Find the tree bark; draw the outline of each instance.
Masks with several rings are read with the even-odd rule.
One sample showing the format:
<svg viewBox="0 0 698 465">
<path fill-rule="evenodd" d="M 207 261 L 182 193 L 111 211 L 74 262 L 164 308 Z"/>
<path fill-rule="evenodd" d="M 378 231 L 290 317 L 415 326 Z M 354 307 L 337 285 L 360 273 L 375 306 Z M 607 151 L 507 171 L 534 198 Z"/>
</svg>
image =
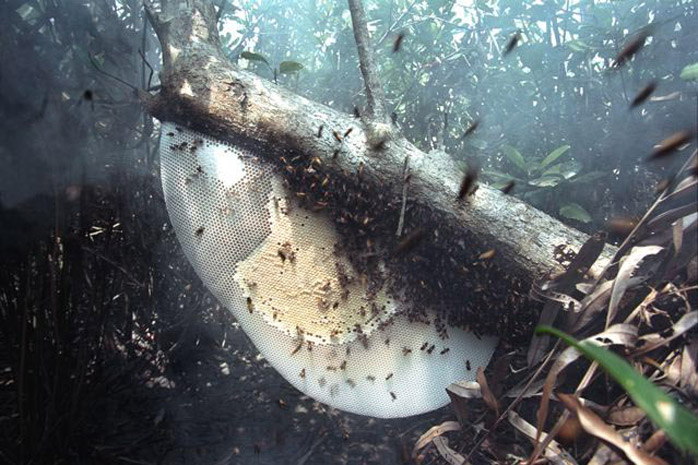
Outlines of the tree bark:
<svg viewBox="0 0 698 465">
<path fill-rule="evenodd" d="M 464 201 L 456 200 L 462 175 L 447 154 L 440 152 L 426 154 L 400 136 L 384 144 L 373 144 L 363 121 L 297 95 L 284 88 L 237 67 L 223 56 L 217 31 L 215 10 L 210 0 L 163 1 L 163 12 L 148 11 L 164 52 L 160 94 L 142 96 L 146 109 L 159 120 L 175 122 L 218 138 L 253 147 L 265 160 L 278 166 L 280 175 L 308 208 L 325 210 L 334 220 L 358 268 L 370 275 L 380 260 L 388 263 L 419 302 L 454 311 L 453 322 L 487 333 L 507 331 L 521 321 L 520 308 L 531 308 L 525 296 L 533 279 L 563 270 L 553 253 L 556 246 L 566 245 L 577 252 L 589 237 L 517 199 L 483 185 Z M 395 254 L 395 232 L 399 224 L 405 182 L 410 184 L 404 223 L 405 235 L 420 230 L 422 239 L 410 253 Z M 607 245 L 591 273 L 598 272 L 609 261 L 615 248 Z M 494 259 L 479 258 L 483 252 L 495 249 Z M 409 160 L 410 176 L 405 180 L 405 160 Z"/>
</svg>

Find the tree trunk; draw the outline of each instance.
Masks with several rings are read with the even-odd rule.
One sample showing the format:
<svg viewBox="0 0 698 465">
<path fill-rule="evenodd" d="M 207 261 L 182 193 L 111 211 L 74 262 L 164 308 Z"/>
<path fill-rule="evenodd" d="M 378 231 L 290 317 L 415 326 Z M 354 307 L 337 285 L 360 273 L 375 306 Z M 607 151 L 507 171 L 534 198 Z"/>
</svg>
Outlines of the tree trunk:
<svg viewBox="0 0 698 465">
<path fill-rule="evenodd" d="M 357 268 L 370 275 L 379 261 L 386 262 L 417 301 L 450 312 L 449 321 L 485 333 L 523 335 L 522 313 L 532 311 L 527 296 L 532 279 L 563 270 L 554 257 L 554 248 L 564 244 L 577 251 L 589 237 L 517 199 L 483 185 L 465 200 L 457 200 L 462 175 L 445 152 L 422 152 L 392 129 L 393 137 L 385 143 L 367 140 L 366 122 L 311 101 L 230 63 L 221 51 L 214 5 L 208 0 L 164 1 L 163 12 L 148 11 L 163 48 L 162 88 L 158 96 L 143 95 L 146 109 L 161 121 L 173 121 L 223 140 L 252 147 L 267 161 L 279 167 L 279 174 L 309 209 L 323 209 L 333 219 Z M 405 196 L 404 234 L 422 238 L 408 253 L 396 253 L 398 225 Z M 592 271 L 598 273 L 610 259 L 615 248 L 607 245 Z M 490 259 L 481 258 L 483 252 L 494 249 L 496 254 Z"/>
</svg>

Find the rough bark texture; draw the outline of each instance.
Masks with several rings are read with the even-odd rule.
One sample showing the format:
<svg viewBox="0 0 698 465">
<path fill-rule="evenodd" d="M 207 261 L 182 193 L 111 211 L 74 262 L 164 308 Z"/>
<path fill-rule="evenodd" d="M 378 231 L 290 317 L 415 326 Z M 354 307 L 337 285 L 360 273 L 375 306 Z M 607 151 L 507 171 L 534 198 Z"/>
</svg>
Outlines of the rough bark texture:
<svg viewBox="0 0 698 465">
<path fill-rule="evenodd" d="M 253 145 L 261 157 L 277 165 L 287 184 L 310 209 L 323 209 L 332 216 L 360 270 L 371 276 L 379 259 L 385 261 L 399 273 L 410 297 L 420 297 L 422 303 L 448 310 L 462 307 L 452 323 L 469 326 L 476 330 L 501 333 L 521 324 L 522 315 L 516 310 L 527 305 L 525 297 L 532 279 L 563 269 L 552 254 L 556 246 L 564 244 L 577 251 L 589 237 L 517 199 L 483 185 L 465 201 L 456 200 L 462 175 L 444 152 L 426 154 L 399 136 L 385 144 L 369 144 L 364 126 L 358 119 L 311 101 L 231 64 L 221 53 L 214 8 L 208 0 L 190 0 L 186 2 L 164 2 L 163 12 L 150 14 L 164 51 L 161 94 L 143 99 L 149 112 L 159 119 L 173 121 L 235 143 Z M 410 182 L 405 219 L 405 234 L 421 229 L 423 238 L 411 252 L 395 257 L 395 233 L 400 215 L 404 182 Z M 599 271 L 612 255 L 613 247 L 607 246 L 593 271 Z M 489 249 L 497 250 L 493 260 L 478 259 L 479 255 Z M 404 164 L 409 156 L 410 179 L 404 180 Z"/>
</svg>

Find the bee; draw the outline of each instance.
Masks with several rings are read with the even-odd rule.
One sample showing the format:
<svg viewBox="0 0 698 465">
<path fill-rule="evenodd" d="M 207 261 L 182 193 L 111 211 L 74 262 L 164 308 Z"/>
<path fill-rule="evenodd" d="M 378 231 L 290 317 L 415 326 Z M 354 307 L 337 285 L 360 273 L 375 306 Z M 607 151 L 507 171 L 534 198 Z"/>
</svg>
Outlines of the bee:
<svg viewBox="0 0 698 465">
<path fill-rule="evenodd" d="M 254 310 L 254 306 L 251 297 L 248 296 L 246 299 L 247 305 L 248 310 L 250 314 L 252 314 Z"/>
<path fill-rule="evenodd" d="M 347 379 L 346 381 L 348 385 L 352 388 L 354 388 L 356 386 L 356 382 L 351 379 Z"/>
<path fill-rule="evenodd" d="M 624 46 L 617 56 L 614 62 L 613 66 L 617 68 L 621 66 L 630 59 L 643 47 L 647 37 L 649 35 L 645 32 L 639 34 Z"/>
<path fill-rule="evenodd" d="M 448 348 L 444 348 L 440 353 L 440 355 L 443 355 L 449 352 L 450 350 L 450 348 L 446 347 Z"/>
<path fill-rule="evenodd" d="M 487 251 L 480 254 L 478 258 L 480 260 L 487 260 L 493 258 L 496 252 L 495 253 L 495 249 L 491 249 Z"/>
<path fill-rule="evenodd" d="M 421 346 L 420 350 L 423 351 L 428 347 L 428 342 L 426 342 Z"/>
<path fill-rule="evenodd" d="M 427 348 L 427 353 L 430 354 L 432 353 L 435 348 L 435 345 L 431 345 L 431 348 L 430 346 L 428 350 Z"/>
<path fill-rule="evenodd" d="M 387 347 L 388 345 L 389 347 L 390 341 L 390 339 L 388 338 L 384 341 Z"/>
<path fill-rule="evenodd" d="M 393 373 L 392 372 L 388 374 L 385 379 L 386 381 L 392 378 L 393 377 Z"/>
<path fill-rule="evenodd" d="M 503 53 L 503 56 L 507 56 L 516 46 L 521 38 L 521 34 L 518 30 L 510 39 L 507 44 Z"/>
<path fill-rule="evenodd" d="M 299 343 L 297 347 L 292 351 L 291 356 L 295 355 L 301 349 L 303 345 L 302 341 L 301 343 Z"/>
<path fill-rule="evenodd" d="M 666 156 L 670 154 L 686 143 L 690 142 L 692 135 L 690 131 L 684 130 L 675 133 L 665 139 L 657 145 L 649 159 L 652 160 Z"/>
<path fill-rule="evenodd" d="M 390 395 L 391 395 L 393 401 L 395 401 L 397 398 L 396 394 L 392 391 L 390 391 Z"/>
<path fill-rule="evenodd" d="M 480 123 L 479 120 L 474 120 L 466 130 L 461 139 L 465 138 L 474 132 L 478 127 Z"/>
<path fill-rule="evenodd" d="M 308 352 L 311 352 L 312 350 L 312 343 L 313 342 L 309 341 L 307 343 L 307 348 Z"/>
<path fill-rule="evenodd" d="M 305 379 L 306 375 L 306 370 L 307 369 L 303 368 L 300 373 L 299 376 L 303 379 Z"/>
<path fill-rule="evenodd" d="M 333 135 L 336 141 L 341 143 L 342 142 L 342 138 L 340 134 L 335 130 L 333 130 Z"/>
<path fill-rule="evenodd" d="M 345 359 L 340 365 L 340 370 L 345 370 L 346 368 L 347 362 Z"/>
<path fill-rule="evenodd" d="M 324 126 L 325 125 L 321 124 L 318 129 L 317 136 L 319 138 L 321 138 L 323 133 L 324 127 Z"/>
<path fill-rule="evenodd" d="M 515 185 L 515 181 L 514 180 L 510 180 L 503 188 L 502 186 L 501 192 L 505 194 L 509 194 L 513 189 Z"/>
<path fill-rule="evenodd" d="M 478 170 L 471 166 L 469 166 L 461 182 L 458 194 L 458 199 L 462 200 L 465 197 L 474 194 L 475 190 L 475 184 L 477 180 L 478 174 Z"/>
<path fill-rule="evenodd" d="M 172 137 L 175 135 L 173 132 L 169 132 L 168 131 L 167 136 Z"/>
<path fill-rule="evenodd" d="M 649 98 L 652 93 L 656 90 L 657 85 L 657 81 L 651 81 L 636 94 L 631 103 L 630 108 L 633 108 L 641 104 Z"/>
<path fill-rule="evenodd" d="M 358 107 L 359 106 L 354 105 L 353 110 L 353 114 L 355 118 L 360 118 L 360 111 Z"/>
<path fill-rule="evenodd" d="M 204 226 L 200 226 L 195 232 L 195 236 L 200 238 L 203 235 L 204 231 Z"/>
<path fill-rule="evenodd" d="M 470 360 L 466 360 L 466 369 L 469 371 L 471 371 L 471 367 Z"/>
<path fill-rule="evenodd" d="M 286 408 L 286 404 L 284 400 L 283 399 L 279 399 L 278 402 L 278 404 L 281 409 L 285 409 Z"/>
<path fill-rule="evenodd" d="M 337 371 L 337 367 L 333 366 L 328 366 L 325 368 L 329 371 L 335 372 Z"/>
<path fill-rule="evenodd" d="M 351 127 L 347 129 L 343 136 L 345 138 L 349 136 L 353 130 L 353 127 Z"/>
<path fill-rule="evenodd" d="M 396 36 L 393 43 L 393 53 L 397 53 L 400 50 L 405 34 L 404 32 L 399 32 Z"/>
<path fill-rule="evenodd" d="M 403 347 L 402 352 L 403 356 L 405 356 L 412 352 L 412 350 L 406 347 Z"/>
<path fill-rule="evenodd" d="M 411 250 L 419 244 L 425 235 L 424 229 L 417 228 L 404 237 L 398 244 L 393 255 L 398 256 L 407 252 Z"/>
<path fill-rule="evenodd" d="M 374 376 L 370 375 L 366 376 L 366 379 L 371 382 L 374 382 L 376 378 Z"/>
</svg>

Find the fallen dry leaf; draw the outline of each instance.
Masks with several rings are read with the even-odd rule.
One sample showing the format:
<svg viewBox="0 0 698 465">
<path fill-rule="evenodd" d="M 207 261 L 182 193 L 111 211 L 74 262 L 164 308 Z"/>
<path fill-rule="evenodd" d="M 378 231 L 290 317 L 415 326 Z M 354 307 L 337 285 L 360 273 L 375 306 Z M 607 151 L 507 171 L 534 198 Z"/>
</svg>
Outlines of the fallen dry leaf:
<svg viewBox="0 0 698 465">
<path fill-rule="evenodd" d="M 436 438 L 445 433 L 451 431 L 458 431 L 462 428 L 459 423 L 455 421 L 447 421 L 438 425 L 434 426 L 428 430 L 420 437 L 416 443 L 412 453 L 413 458 L 416 458 L 419 451 L 426 446 Z"/>
<path fill-rule="evenodd" d="M 614 428 L 606 423 L 598 416 L 590 410 L 584 407 L 574 395 L 558 393 L 557 396 L 569 411 L 578 418 L 582 427 L 585 431 L 601 440 L 610 444 L 621 450 L 626 456 L 630 460 L 637 465 L 668 465 L 665 461 L 657 457 L 652 456 L 643 450 L 637 448 L 632 444 L 624 439 Z"/>
</svg>

